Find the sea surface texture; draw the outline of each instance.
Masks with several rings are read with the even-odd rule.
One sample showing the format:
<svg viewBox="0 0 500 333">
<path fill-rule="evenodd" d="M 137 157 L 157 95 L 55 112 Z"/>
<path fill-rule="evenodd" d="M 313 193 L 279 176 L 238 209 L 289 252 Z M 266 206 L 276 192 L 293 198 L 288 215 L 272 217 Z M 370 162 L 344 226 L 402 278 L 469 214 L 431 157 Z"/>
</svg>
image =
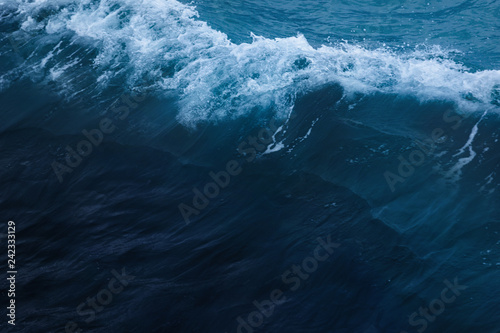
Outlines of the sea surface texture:
<svg viewBox="0 0 500 333">
<path fill-rule="evenodd" d="M 0 228 L 3 277 L 7 272 L 7 221 L 16 224 L 16 325 L 8 324 L 8 281 L 2 277 L 1 332 L 238 333 L 500 333 L 500 0 L 363 1 L 328 0 L 45 0 L 23 1 L 0 0 Z"/>
</svg>

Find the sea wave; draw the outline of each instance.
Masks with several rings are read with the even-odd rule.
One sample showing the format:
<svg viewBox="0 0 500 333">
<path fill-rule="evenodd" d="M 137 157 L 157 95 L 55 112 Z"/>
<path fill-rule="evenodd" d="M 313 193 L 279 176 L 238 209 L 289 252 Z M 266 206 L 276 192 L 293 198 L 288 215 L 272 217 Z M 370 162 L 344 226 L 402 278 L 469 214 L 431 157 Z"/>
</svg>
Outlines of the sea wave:
<svg viewBox="0 0 500 333">
<path fill-rule="evenodd" d="M 315 48 L 300 34 L 292 37 L 271 39 L 253 35 L 251 43 L 234 44 L 225 33 L 216 30 L 200 19 L 195 7 L 172 0 L 152 0 L 136 1 L 126 0 L 78 1 L 61 0 L 28 2 L 6 1 L 1 4 L 2 15 L 14 28 L 3 36 L 5 40 L 19 40 L 27 56 L 0 75 L 3 90 L 19 77 L 26 77 L 44 84 L 56 84 L 58 92 L 70 98 L 102 95 L 107 88 L 117 86 L 123 89 L 147 90 L 161 96 L 174 94 L 178 100 L 178 120 L 187 125 L 245 115 L 256 112 L 273 112 L 284 118 L 299 95 L 331 83 L 340 83 L 346 96 L 379 92 L 390 94 L 412 95 L 422 101 L 439 100 L 453 101 L 461 110 L 476 111 L 491 108 L 497 109 L 500 102 L 500 70 L 475 71 L 453 60 L 453 53 L 438 46 L 420 46 L 409 52 L 394 51 L 387 47 L 371 49 L 343 41 Z M 3 46 L 2 57 L 6 56 L 8 47 Z"/>
</svg>

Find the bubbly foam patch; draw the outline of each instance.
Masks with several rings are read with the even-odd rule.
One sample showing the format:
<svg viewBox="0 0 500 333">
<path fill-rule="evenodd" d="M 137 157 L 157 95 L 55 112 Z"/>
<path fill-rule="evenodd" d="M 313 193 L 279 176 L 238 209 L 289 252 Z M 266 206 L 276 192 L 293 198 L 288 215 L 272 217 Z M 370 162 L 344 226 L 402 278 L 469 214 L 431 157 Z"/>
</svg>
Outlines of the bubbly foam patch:
<svg viewBox="0 0 500 333">
<path fill-rule="evenodd" d="M 329 83 L 340 83 L 348 94 L 377 92 L 413 95 L 422 100 L 449 100 L 468 110 L 478 109 L 487 104 L 499 105 L 500 70 L 473 72 L 451 59 L 438 47 L 430 47 L 403 54 L 384 48 L 372 50 L 346 43 L 313 48 L 303 35 L 286 38 L 269 39 L 253 35 L 253 43 L 234 44 L 224 33 L 215 30 L 199 19 L 194 7 L 172 0 L 86 0 L 82 1 L 60 0 L 37 0 L 20 3 L 9 1 L 0 4 L 4 10 L 15 7 L 15 18 L 20 24 L 20 30 L 11 34 L 11 38 L 19 38 L 23 34 L 35 35 L 31 55 L 21 66 L 23 75 L 59 84 L 61 90 L 71 95 L 90 93 L 114 85 L 124 85 L 128 89 L 148 90 L 160 94 L 175 93 L 179 100 L 179 120 L 186 124 L 235 117 L 262 110 L 271 110 L 283 116 L 292 106 L 297 95 Z M 11 73 L 2 74 L 0 86 L 4 86 Z"/>
</svg>

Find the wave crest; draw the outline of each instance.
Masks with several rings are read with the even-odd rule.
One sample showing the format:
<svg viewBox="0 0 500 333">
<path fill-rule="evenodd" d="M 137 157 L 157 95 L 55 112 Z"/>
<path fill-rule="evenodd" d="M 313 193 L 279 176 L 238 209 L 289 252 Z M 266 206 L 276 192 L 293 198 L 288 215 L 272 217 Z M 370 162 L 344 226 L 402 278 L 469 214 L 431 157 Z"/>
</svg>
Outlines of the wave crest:
<svg viewBox="0 0 500 333">
<path fill-rule="evenodd" d="M 269 39 L 253 35 L 252 43 L 235 44 L 223 33 L 215 30 L 199 19 L 195 7 L 172 0 L 65 1 L 61 0 L 50 3 L 43 1 L 4 4 L 3 12 L 15 10 L 13 18 L 19 25 L 19 29 L 9 34 L 8 38 L 21 38 L 28 32 L 34 41 L 25 46 L 31 55 L 19 65 L 0 77 L 3 86 L 16 73 L 47 83 L 56 82 L 60 90 L 70 96 L 102 93 L 96 92 L 118 84 L 130 89 L 149 90 L 161 95 L 174 92 L 178 99 L 179 110 L 178 119 L 185 124 L 194 124 L 200 121 L 214 121 L 229 117 L 236 117 L 261 110 L 271 110 L 282 116 L 291 108 L 297 95 L 329 83 L 340 83 L 347 95 L 355 93 L 369 94 L 376 92 L 411 95 L 423 100 L 444 100 L 453 101 L 466 110 L 474 110 L 485 106 L 497 108 L 500 71 L 492 70 L 475 72 L 452 60 L 449 54 L 438 47 L 422 47 L 409 53 L 398 53 L 385 47 L 372 50 L 344 42 L 313 48 L 303 35 L 286 38 Z"/>
</svg>

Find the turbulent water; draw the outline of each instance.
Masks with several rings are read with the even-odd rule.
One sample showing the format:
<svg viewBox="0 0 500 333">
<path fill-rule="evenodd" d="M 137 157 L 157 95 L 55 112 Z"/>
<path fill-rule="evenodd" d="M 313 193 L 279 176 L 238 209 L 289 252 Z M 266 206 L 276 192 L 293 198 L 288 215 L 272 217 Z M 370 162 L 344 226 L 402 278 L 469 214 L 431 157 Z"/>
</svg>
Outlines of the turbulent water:
<svg viewBox="0 0 500 333">
<path fill-rule="evenodd" d="M 7 332 L 295 332 L 500 333 L 500 215 L 499 198 L 500 147 L 500 1 L 426 1 L 198 0 L 189 3 L 172 0 L 50 0 L 20 1 L 0 0 L 0 77 L 1 217 L 16 223 L 16 326 L 9 325 L 5 315 L 0 325 Z M 2 294 L 7 296 L 8 286 L 4 279 Z"/>
</svg>

